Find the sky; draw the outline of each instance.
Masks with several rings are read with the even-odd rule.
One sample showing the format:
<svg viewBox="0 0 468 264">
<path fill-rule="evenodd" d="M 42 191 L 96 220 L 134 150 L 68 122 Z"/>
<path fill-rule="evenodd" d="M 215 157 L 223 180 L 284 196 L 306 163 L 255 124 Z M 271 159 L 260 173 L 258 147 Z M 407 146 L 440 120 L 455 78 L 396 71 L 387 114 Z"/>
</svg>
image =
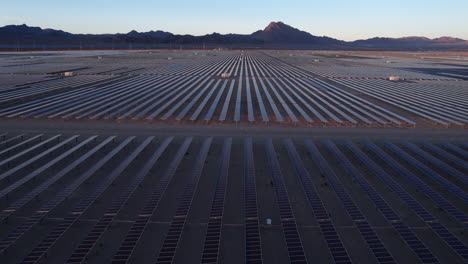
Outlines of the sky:
<svg viewBox="0 0 468 264">
<path fill-rule="evenodd" d="M 443 36 L 459 37 L 468 40 L 468 0 L 312 0 L 237 0 L 233 1 L 191 0 L 80 0 L 76 1 L 42 0 L 0 0 L 0 26 L 15 24 L 24 24 L 46 28 L 58 29 L 74 33 L 124 33 L 134 30 L 141 32 L 153 30 L 162 30 L 177 34 L 205 35 L 215 32 L 249 34 L 257 30 L 265 28 L 271 21 L 280 21 L 314 35 L 331 37 L 348 41 L 376 37 L 426 36 L 432 38 Z"/>
</svg>

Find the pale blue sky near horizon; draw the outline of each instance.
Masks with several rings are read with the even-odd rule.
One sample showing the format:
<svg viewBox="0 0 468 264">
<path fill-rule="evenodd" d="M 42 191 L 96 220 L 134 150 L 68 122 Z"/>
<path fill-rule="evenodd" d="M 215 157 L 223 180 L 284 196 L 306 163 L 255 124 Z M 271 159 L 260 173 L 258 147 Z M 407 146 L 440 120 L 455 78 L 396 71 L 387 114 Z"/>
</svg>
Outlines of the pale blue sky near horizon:
<svg viewBox="0 0 468 264">
<path fill-rule="evenodd" d="M 74 33 L 124 33 L 134 30 L 142 32 L 153 30 L 162 30 L 177 34 L 205 35 L 215 32 L 249 34 L 266 26 L 272 21 L 280 21 L 318 36 L 324 35 L 343 40 L 352 40 L 376 37 L 426 36 L 432 38 L 443 36 L 449 36 L 468 39 L 468 0 L 394 0 L 390 1 L 362 0 L 330 0 L 326 1 L 300 0 L 279 1 L 275 0 L 248 0 L 226 1 L 202 0 L 195 1 L 183 0 L 174 1 L 138 0 L 88 0 L 70 1 L 48 0 L 0 0 L 0 26 L 15 24 L 24 24 L 46 28 L 58 29 Z"/>
</svg>

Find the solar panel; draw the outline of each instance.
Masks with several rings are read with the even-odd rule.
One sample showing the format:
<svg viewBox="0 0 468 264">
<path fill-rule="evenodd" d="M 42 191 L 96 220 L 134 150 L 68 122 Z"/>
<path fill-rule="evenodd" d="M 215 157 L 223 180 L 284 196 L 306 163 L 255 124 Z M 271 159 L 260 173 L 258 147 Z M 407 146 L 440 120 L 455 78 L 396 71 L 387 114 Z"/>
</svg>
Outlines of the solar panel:
<svg viewBox="0 0 468 264">
<path fill-rule="evenodd" d="M 284 119 L 276 105 L 272 97 L 264 83 L 262 79 L 260 78 L 255 79 L 254 77 L 254 83 L 256 91 L 257 91 L 256 83 L 255 80 L 258 80 L 264 93 L 265 94 L 270 105 L 275 115 L 276 121 L 282 122 Z M 257 93 L 257 96 L 259 96 L 259 93 Z M 260 106 L 260 109 L 262 109 L 262 106 Z"/>
<path fill-rule="evenodd" d="M 40 194 L 53 184 L 59 180 L 64 176 L 70 172 L 81 164 L 94 154 L 96 153 L 110 142 L 115 139 L 115 136 L 111 136 L 102 142 L 74 161 L 58 172 L 52 177 L 44 181 L 38 186 L 28 193 L 21 198 L 15 201 L 10 205 L 6 208 L 0 212 L 0 222 L 4 220 Z M 62 194 L 61 196 L 66 196 Z"/>
<path fill-rule="evenodd" d="M 210 121 L 212 118 L 219 102 L 228 82 L 228 80 L 225 80 L 222 85 L 221 90 L 220 88 L 207 113 L 204 118 L 205 121 Z M 213 87 L 212 89 L 214 89 Z"/>
<path fill-rule="evenodd" d="M 39 134 L 32 137 L 23 141 L 21 141 L 15 145 L 5 149 L 1 151 L 0 150 L 0 155 L 5 154 L 7 154 L 13 151 L 17 148 L 19 148 L 24 145 L 28 144 L 28 143 L 33 141 L 37 139 L 39 139 L 40 142 L 42 139 L 43 134 Z"/>
<path fill-rule="evenodd" d="M 183 82 L 178 85 L 174 85 L 174 87 L 166 94 L 158 100 L 154 102 L 150 105 L 145 108 L 141 111 L 136 114 L 132 117 L 133 120 L 137 120 L 141 118 L 141 117 L 149 112 L 169 98 L 173 98 L 172 96 L 176 93 L 182 90 L 185 86 L 189 84 L 196 79 L 194 78 L 196 77 L 183 77 L 181 82 Z M 151 115 L 150 119 L 157 115 L 158 113 L 162 111 L 163 109 L 159 110 L 159 108 L 158 107 L 156 114 L 156 115 L 154 115 L 155 111 Z M 190 87 L 191 87 L 197 83 L 195 82 L 190 85 Z M 183 95 L 183 93 L 180 93 L 179 96 Z M 166 103 L 165 109 L 168 105 Z"/>
<path fill-rule="evenodd" d="M 280 219 L 283 229 L 284 236 L 288 250 L 289 258 L 292 263 L 307 263 L 307 260 L 304 251 L 300 235 L 298 231 L 294 213 L 291 207 L 290 202 L 279 163 L 277 159 L 277 155 L 271 139 L 267 138 L 265 141 L 266 152 L 271 172 L 271 176 L 275 193 L 276 202 L 279 207 Z"/>
<path fill-rule="evenodd" d="M 454 155 L 448 152 L 434 144 L 432 144 L 428 142 L 421 142 L 422 146 L 433 152 L 437 155 L 451 162 L 461 168 L 465 170 L 468 170 L 468 163 Z"/>
<path fill-rule="evenodd" d="M 173 139 L 175 137 L 167 137 L 148 159 L 142 168 L 138 171 L 136 175 L 128 185 L 112 203 L 105 212 L 94 225 L 93 227 L 84 240 L 82 240 L 68 259 L 66 263 L 82 263 L 89 254 L 92 249 L 96 245 L 98 241 L 107 230 L 116 216 L 127 202 L 131 195 L 134 194 L 137 188 L 148 174 L 151 169 L 159 159 Z M 152 141 L 154 137 L 150 137 L 146 141 Z"/>
<path fill-rule="evenodd" d="M 205 139 L 196 159 L 194 167 L 191 174 L 187 180 L 184 191 L 179 197 L 176 212 L 173 218 L 168 231 L 165 236 L 165 238 L 156 261 L 158 263 L 172 263 L 175 255 L 180 238 L 182 234 L 193 199 L 194 194 L 197 188 L 200 177 L 212 142 L 212 137 Z"/>
<path fill-rule="evenodd" d="M 160 91 L 160 88 L 157 87 L 159 83 L 165 80 L 164 76 L 162 79 L 158 78 L 154 78 L 151 83 L 143 85 L 144 88 L 139 89 L 126 96 L 123 96 L 117 100 L 108 104 L 100 105 L 99 107 L 95 107 L 92 112 L 95 112 L 102 109 L 105 109 L 88 117 L 91 119 L 96 119 L 113 110 L 119 108 L 118 110 L 106 116 L 113 116 L 124 108 L 130 107 L 144 100 Z"/>
<path fill-rule="evenodd" d="M 365 147 L 371 151 L 378 157 L 400 174 L 406 178 L 427 196 L 439 207 L 445 210 L 446 212 L 466 225 L 468 224 L 468 216 L 444 198 L 438 193 L 425 183 L 418 177 L 401 165 L 393 158 L 370 141 L 368 140 L 363 142 Z"/>
<path fill-rule="evenodd" d="M 310 94 L 310 91 L 303 85 L 305 84 L 294 79 L 289 80 L 285 78 L 285 81 L 289 82 L 297 91 L 311 102 L 327 115 L 331 118 L 336 122 L 338 123 L 342 123 L 343 122 L 341 119 L 331 112 L 326 108 L 320 104 L 317 100 L 323 102 L 320 98 L 314 99 L 316 97 L 312 94 Z M 304 93 L 307 91 L 309 93 Z M 312 97 L 313 95 L 315 97 L 313 98 Z"/>
<path fill-rule="evenodd" d="M 259 226 L 256 183 L 255 178 L 255 168 L 253 156 L 253 152 L 252 139 L 247 137 L 244 141 L 244 213 L 245 217 L 244 221 L 245 227 L 245 239 L 246 253 L 245 259 L 246 263 L 263 263 L 262 255 L 261 240 Z"/>
<path fill-rule="evenodd" d="M 128 261 L 132 255 L 134 249 L 138 243 L 140 238 L 147 226 L 149 221 L 156 209 L 169 183 L 172 179 L 178 167 L 189 147 L 193 139 L 192 137 L 187 137 L 179 148 L 177 152 L 164 173 L 153 188 L 153 190 L 149 198 L 145 200 L 144 207 L 141 209 L 134 222 L 127 233 L 118 250 L 114 255 L 112 259 L 112 263 L 124 263 Z"/>
<path fill-rule="evenodd" d="M 468 202 L 468 196 L 465 191 L 456 186 L 440 175 L 419 161 L 414 158 L 404 151 L 395 145 L 387 141 L 383 145 L 393 152 L 398 155 L 405 160 L 410 164 L 432 179 L 443 186 L 453 194 L 465 202 Z"/>
<path fill-rule="evenodd" d="M 81 199 L 71 212 L 66 215 L 63 221 L 52 229 L 44 239 L 35 247 L 32 250 L 22 261 L 28 263 L 37 263 L 47 252 L 63 235 L 76 221 L 105 191 L 111 184 L 150 143 L 153 139 L 153 137 L 149 137 L 144 141 L 142 143 L 102 180 L 98 183 L 94 190 L 84 198 Z M 130 138 L 128 139 L 132 140 L 134 139 Z"/>
<path fill-rule="evenodd" d="M 143 108 L 145 108 L 144 110 L 135 116 L 134 115 L 135 119 L 137 119 L 155 107 L 158 103 L 159 102 L 153 102 L 157 99 L 165 95 L 173 90 L 176 83 L 183 82 L 189 77 L 181 76 L 171 76 L 170 78 L 169 76 L 169 81 L 164 83 L 161 89 L 165 89 L 163 91 L 159 92 L 150 98 L 146 100 L 145 99 L 142 103 L 131 109 L 125 113 L 119 116 L 117 119 L 120 120 L 124 119 L 130 116 L 139 110 Z M 148 106 L 151 102 L 152 104 Z"/>
<path fill-rule="evenodd" d="M 24 155 L 29 153 L 41 147 L 42 146 L 46 146 L 47 143 L 52 142 L 57 139 L 59 139 L 61 135 L 59 134 L 60 135 L 55 135 L 30 147 L 20 152 L 1 161 L 0 162 L 0 167 L 13 161 L 18 158 L 20 158 Z"/>
<path fill-rule="evenodd" d="M 50 161 L 28 174 L 23 176 L 22 178 L 9 185 L 9 186 L 0 191 L 0 198 L 2 198 L 15 190 L 25 183 L 33 179 L 59 162 L 71 155 L 84 146 L 96 138 L 98 136 L 91 136 L 84 140 L 80 143 L 68 150 L 64 152 L 57 157 Z M 73 140 L 75 138 L 70 138 L 69 140 Z M 62 141 L 66 143 L 70 141 L 68 141 Z"/>
<path fill-rule="evenodd" d="M 468 177 L 466 177 L 466 175 L 459 171 L 442 161 L 432 156 L 414 144 L 409 142 L 402 142 L 401 144 L 408 149 L 415 153 L 422 158 L 427 161 L 432 165 L 437 167 L 444 171 L 449 175 L 456 178 L 462 182 L 466 184 L 468 184 Z"/>
<path fill-rule="evenodd" d="M 0 180 L 2 180 L 25 168 L 49 154 L 53 152 L 63 146 L 79 137 L 78 135 L 74 135 L 55 145 L 54 146 L 47 149 L 39 154 L 34 156 L 28 160 L 20 164 L 0 175 Z M 49 139 L 49 141 L 50 141 L 55 138 L 60 139 L 60 134 Z M 19 154 L 23 154 L 25 152 L 23 152 Z M 3 161 L 2 163 L 1 164 L 3 165 Z M 42 142 L 43 143 L 46 141 Z M 42 144 L 37 144 L 40 145 Z"/>
<path fill-rule="evenodd" d="M 212 198 L 212 202 L 209 220 L 205 237 L 203 253 L 202 254 L 201 263 L 218 263 L 220 259 L 218 259 L 222 228 L 224 206 L 224 202 L 226 194 L 226 190 L 228 183 L 228 174 L 231 150 L 232 138 L 226 138 L 224 142 L 216 180 L 215 190 Z"/>
<path fill-rule="evenodd" d="M 242 90 L 242 84 L 243 80 L 242 69 L 239 78 L 236 96 L 235 107 L 234 117 L 234 121 L 236 122 L 240 121 L 241 106 Z M 248 95 L 249 97 L 249 94 Z M 250 119 L 249 120 L 250 122 Z"/>
<path fill-rule="evenodd" d="M 192 115 L 190 118 L 191 121 L 195 121 L 198 117 L 205 106 L 208 102 L 208 101 L 211 97 L 221 81 L 222 80 L 218 80 L 215 85 L 216 86 L 212 87 L 208 93 L 204 98 Z M 222 85 L 223 89 L 225 86 L 225 82 L 223 86 Z"/>
<path fill-rule="evenodd" d="M 445 148 L 450 150 L 464 157 L 467 157 L 468 155 L 468 151 L 463 150 L 461 147 L 455 145 L 450 143 L 445 142 L 440 144 Z"/>
<path fill-rule="evenodd" d="M 323 175 L 326 177 L 338 197 L 341 201 L 344 208 L 353 221 L 355 225 L 371 250 L 379 263 L 396 263 L 395 261 L 371 226 L 366 218 L 348 193 L 345 188 L 322 155 L 314 145 L 310 142 L 307 146 L 310 154 Z M 356 173 L 355 168 L 351 168 L 350 164 L 347 164 L 343 155 L 339 153 L 335 145 L 329 140 L 324 143 L 334 155 L 346 166 L 351 173 Z"/>
<path fill-rule="evenodd" d="M 190 109 L 197 103 L 199 103 L 199 100 L 203 94 L 207 91 L 214 81 L 215 80 L 211 80 L 206 84 L 205 84 L 203 88 L 186 106 L 181 112 L 177 115 L 176 120 L 180 120 L 183 119 Z M 182 105 L 185 101 L 186 100 L 181 100 L 167 113 L 160 119 L 164 119 L 162 120 L 169 118 L 170 115 L 175 112 L 176 109 Z M 207 79 L 200 83 L 199 86 L 194 90 L 198 90 L 208 79 Z M 188 94 L 184 99 L 188 99 L 188 97 L 192 94 Z M 218 81 L 215 85 L 215 87 L 219 84 L 220 80 L 218 80 Z"/>
<path fill-rule="evenodd" d="M 232 81 L 230 86 L 224 102 L 219 118 L 219 121 L 225 121 L 228 109 L 230 102 L 231 96 L 232 98 L 233 89 L 235 84 L 235 80 Z M 211 115 L 210 117 L 208 113 L 207 116 L 204 118 L 206 119 L 209 117 L 210 121 L 212 116 Z"/>
<path fill-rule="evenodd" d="M 318 195 L 308 172 L 305 168 L 303 163 L 297 152 L 291 139 L 286 139 L 284 142 L 289 157 L 295 169 L 296 175 L 300 180 L 308 200 L 309 204 L 318 223 L 322 234 L 327 244 L 329 250 L 333 258 L 336 263 L 353 263 L 344 247 L 340 237 L 337 232 L 322 201 Z"/>
<path fill-rule="evenodd" d="M 392 226 L 399 234 L 420 260 L 422 263 L 439 263 L 438 259 L 433 254 L 424 244 L 424 243 L 415 236 L 412 230 L 402 223 L 400 218 L 388 205 L 383 199 L 369 184 L 362 176 L 358 182 L 367 193 L 384 217 L 390 222 Z M 426 221 L 433 221 L 435 220 L 418 202 L 413 200 L 410 195 L 403 190 L 389 175 L 363 152 L 350 141 L 345 141 L 345 146 L 368 168 L 373 172 L 373 174 L 385 183 L 387 187 L 397 194 L 410 208 L 414 208 L 415 212 Z"/>
<path fill-rule="evenodd" d="M 0 146 L 5 146 L 3 145 L 7 146 L 7 144 L 16 140 L 19 139 L 23 140 L 25 134 L 21 134 L 19 135 L 18 135 L 14 137 L 10 138 L 7 140 L 4 139 L 1 143 L 0 141 Z M 4 135 L 6 135 L 5 133 Z"/>
<path fill-rule="evenodd" d="M 185 94 L 185 97 L 178 101 L 177 102 L 162 118 L 167 118 L 184 102 L 192 95 L 198 90 L 200 89 L 203 84 L 207 81 L 208 81 L 208 77 L 207 77 L 203 79 L 199 77 L 196 77 L 194 82 L 189 86 L 182 90 L 177 93 L 174 93 L 179 90 L 175 90 L 168 95 L 171 95 L 170 99 L 165 104 L 161 106 L 155 111 L 149 115 L 146 119 L 149 120 L 154 118 L 168 107 L 169 107 L 180 97 L 184 95 Z M 192 88 L 197 84 L 199 85 L 195 88 Z M 187 94 L 184 93 L 188 92 Z"/>
<path fill-rule="evenodd" d="M 113 157 L 134 139 L 134 137 L 129 137 L 96 163 L 77 178 L 70 184 L 53 198 L 39 208 L 34 214 L 27 218 L 25 222 L 6 235 L 6 237 L 0 241 L 0 253 L 2 253 L 8 248 L 19 238 L 24 235 L 26 231 L 30 229 L 42 219 L 47 216 L 49 212 L 55 208 L 74 192 L 84 181 L 90 177 Z"/>
<path fill-rule="evenodd" d="M 262 120 L 266 122 L 269 121 L 268 113 L 267 112 L 264 104 L 263 99 L 260 93 L 260 91 L 256 82 L 257 78 L 253 77 L 252 78 L 252 82 L 254 86 L 254 89 L 258 105 L 262 119 Z M 278 115 L 277 118 L 278 120 Z M 250 117 L 249 120 L 250 122 Z"/>
</svg>

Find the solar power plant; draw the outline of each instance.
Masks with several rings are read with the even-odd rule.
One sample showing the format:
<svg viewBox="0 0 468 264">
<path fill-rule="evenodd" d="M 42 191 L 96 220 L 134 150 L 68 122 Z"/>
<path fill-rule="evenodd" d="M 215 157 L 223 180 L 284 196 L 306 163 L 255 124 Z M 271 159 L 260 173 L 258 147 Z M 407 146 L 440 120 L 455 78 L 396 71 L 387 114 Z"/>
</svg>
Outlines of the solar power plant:
<svg viewBox="0 0 468 264">
<path fill-rule="evenodd" d="M 121 56 L 127 56 L 129 61 L 132 54 L 110 55 L 101 59 L 77 56 L 77 63 L 70 63 L 71 57 L 49 59 L 57 62 L 51 63 L 43 62 L 18 64 L 18 61 L 2 60 L 2 75 L 0 119 L 36 119 L 99 120 L 155 123 L 223 124 L 326 127 L 406 127 L 445 126 L 466 127 L 468 118 L 466 84 L 455 79 L 420 73 L 399 68 L 370 65 L 340 65 L 328 62 L 305 67 L 284 62 L 264 52 L 251 51 L 247 52 L 226 51 L 204 56 L 185 53 L 180 63 L 168 64 L 171 60 L 151 62 L 153 54 L 137 55 L 131 65 L 124 65 Z M 400 74 L 404 81 L 396 83 L 385 79 L 393 74 Z M 337 78 L 345 70 L 353 76 Z M 64 77 L 64 72 L 73 72 L 74 76 Z M 46 56 L 31 61 L 48 61 Z M 142 56 L 143 63 L 139 64 L 138 56 Z M 362 78 L 363 73 L 368 74 L 369 78 Z M 190 58 L 196 58 L 190 62 L 186 62 Z M 224 72 L 228 78 L 221 77 Z M 333 73 L 324 74 L 325 70 Z"/>
<path fill-rule="evenodd" d="M 141 50 L 0 52 L 0 263 L 468 263 L 468 258 L 468 63 L 462 57 L 446 53 L 362 51 L 218 50 Z"/>
</svg>

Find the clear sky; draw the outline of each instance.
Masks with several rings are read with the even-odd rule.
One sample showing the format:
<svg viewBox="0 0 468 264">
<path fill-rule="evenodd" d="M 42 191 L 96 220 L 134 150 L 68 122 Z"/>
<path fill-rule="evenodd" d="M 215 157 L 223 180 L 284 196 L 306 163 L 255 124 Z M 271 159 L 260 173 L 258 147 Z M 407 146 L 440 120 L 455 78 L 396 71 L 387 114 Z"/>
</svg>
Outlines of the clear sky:
<svg viewBox="0 0 468 264">
<path fill-rule="evenodd" d="M 204 35 L 214 32 L 248 34 L 265 27 L 270 21 L 281 21 L 292 26 L 319 36 L 325 35 L 344 40 L 351 40 L 381 36 L 393 37 L 412 36 L 422 36 L 431 37 L 450 36 L 468 39 L 468 0 L 317 0 L 233 0 L 229 1 L 199 0 L 78 0 L 74 1 L 54 0 L 0 0 L 0 26 L 12 24 L 23 24 L 58 29 L 74 33 L 125 33 L 134 29 L 138 31 L 163 30 L 178 34 Z"/>
</svg>

